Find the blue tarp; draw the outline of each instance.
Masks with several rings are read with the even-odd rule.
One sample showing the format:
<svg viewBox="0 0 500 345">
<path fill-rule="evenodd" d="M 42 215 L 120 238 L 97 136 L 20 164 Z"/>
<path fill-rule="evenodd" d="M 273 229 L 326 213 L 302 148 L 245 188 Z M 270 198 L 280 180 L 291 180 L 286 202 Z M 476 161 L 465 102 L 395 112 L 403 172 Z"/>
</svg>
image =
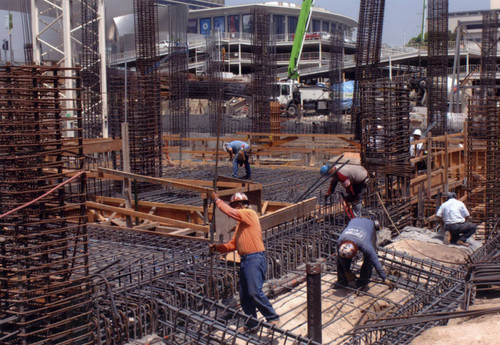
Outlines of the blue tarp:
<svg viewBox="0 0 500 345">
<path fill-rule="evenodd" d="M 340 91 L 342 94 L 342 110 L 349 109 L 352 107 L 353 101 L 354 85 L 354 81 L 347 81 L 340 84 L 336 84 L 332 85 L 331 89 L 335 92 Z M 340 86 L 340 90 L 338 89 Z"/>
</svg>

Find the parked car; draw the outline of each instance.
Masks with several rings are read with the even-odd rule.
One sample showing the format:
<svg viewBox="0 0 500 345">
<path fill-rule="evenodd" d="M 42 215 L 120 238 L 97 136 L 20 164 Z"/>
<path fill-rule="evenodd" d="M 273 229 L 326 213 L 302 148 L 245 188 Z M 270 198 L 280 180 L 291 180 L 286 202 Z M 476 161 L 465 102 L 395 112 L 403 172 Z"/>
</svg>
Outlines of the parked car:
<svg viewBox="0 0 500 345">
<path fill-rule="evenodd" d="M 163 40 L 159 42 L 158 47 L 160 49 L 165 49 L 172 46 L 172 43 L 170 41 L 166 40 Z"/>
</svg>

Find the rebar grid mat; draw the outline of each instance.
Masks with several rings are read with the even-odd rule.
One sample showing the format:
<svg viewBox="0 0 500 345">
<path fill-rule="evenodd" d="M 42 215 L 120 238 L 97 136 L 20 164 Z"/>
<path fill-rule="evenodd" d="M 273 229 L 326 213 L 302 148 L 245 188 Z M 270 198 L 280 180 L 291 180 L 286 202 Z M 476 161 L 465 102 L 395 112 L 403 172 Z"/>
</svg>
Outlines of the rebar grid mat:
<svg viewBox="0 0 500 345">
<path fill-rule="evenodd" d="M 343 80 L 342 76 L 343 60 L 343 35 L 340 30 L 335 30 L 331 33 L 330 46 L 331 53 L 330 68 L 330 84 L 332 87 L 332 100 L 329 105 L 330 109 L 329 115 L 325 127 L 325 133 L 342 133 L 342 115 L 343 93 L 341 85 Z"/>
<path fill-rule="evenodd" d="M 428 126 L 437 121 L 436 127 L 432 130 L 433 135 L 442 135 L 446 133 L 447 129 L 447 115 L 448 107 L 447 100 L 448 52 L 448 0 L 429 0 L 428 9 L 428 65 L 427 72 L 428 94 L 428 109 L 427 122 Z"/>
<path fill-rule="evenodd" d="M 353 111 L 354 121 L 352 121 L 353 131 L 357 139 L 361 139 L 362 133 L 362 123 L 366 109 L 363 103 L 364 96 L 361 93 L 361 86 L 364 81 L 380 78 L 377 64 L 380 62 L 381 43 L 385 4 L 385 0 L 361 0 L 360 5 L 355 60 L 356 64 L 355 73 L 355 87 L 353 103 Z"/>
<path fill-rule="evenodd" d="M 273 93 L 273 84 L 276 79 L 276 56 L 275 58 L 276 45 L 270 34 L 270 17 L 269 12 L 261 8 L 254 8 L 252 12 L 253 33 L 251 51 L 252 55 L 251 78 L 251 84 L 250 86 L 252 98 L 252 132 L 270 132 L 271 127 L 270 108 L 270 103 Z"/>
<path fill-rule="evenodd" d="M 206 44 L 207 58 L 206 62 L 207 66 L 208 84 L 208 104 L 210 123 L 210 134 L 213 136 L 225 135 L 225 113 L 223 109 L 223 85 L 222 81 L 223 65 L 225 58 L 225 48 L 222 48 L 220 32 L 217 31 L 206 38 Z"/>
<path fill-rule="evenodd" d="M 116 138 L 121 138 L 121 123 L 125 122 L 125 114 L 127 114 L 130 108 L 126 111 L 125 107 L 131 107 L 133 102 L 128 95 L 131 95 L 131 89 L 137 86 L 135 72 L 127 71 L 127 88 L 125 91 L 125 71 L 115 68 L 111 68 L 107 67 L 107 81 L 108 103 L 108 111 L 109 125 L 108 129 L 109 137 Z"/>
<path fill-rule="evenodd" d="M 47 66 L 1 66 L 0 72 L 0 154 L 2 161 L 0 168 L 0 215 L 33 201 L 33 203 L 0 219 L 0 319 L 10 320 L 2 323 L 0 330 L 0 341 L 4 344 L 58 344 L 75 342 L 90 343 L 90 304 L 91 292 L 88 277 L 88 264 L 85 200 L 85 179 L 81 175 L 71 182 L 39 200 L 35 200 L 83 169 L 82 126 L 79 70 Z M 76 151 L 63 151 L 64 141 L 77 141 Z M 71 94 L 76 98 L 64 98 Z M 74 83 L 76 87 L 66 88 Z"/>
<path fill-rule="evenodd" d="M 187 39 L 186 26 L 187 28 L 187 5 L 173 5 L 169 7 L 169 36 L 173 41 L 168 49 L 169 55 L 167 62 L 169 99 L 168 97 L 168 108 L 170 119 L 170 127 L 166 130 L 172 134 L 179 134 L 181 139 L 189 136 L 189 107 L 188 100 L 189 96 L 188 87 L 188 62 Z M 183 145 L 182 142 L 173 144 Z"/>
<path fill-rule="evenodd" d="M 213 301 L 234 298 L 239 267 L 233 264 L 228 253 L 229 261 L 215 261 L 212 286 L 218 291 L 210 292 L 207 242 L 201 240 L 190 243 L 181 240 L 131 232 L 124 230 L 104 230 L 97 228 L 91 231 L 90 251 L 92 260 L 96 254 L 97 266 L 92 269 L 97 284 L 96 295 L 98 334 L 103 343 L 111 343 L 115 340 L 133 339 L 153 332 L 160 335 L 164 343 L 191 343 L 199 341 L 216 344 L 226 343 L 230 340 L 260 344 L 267 343 L 271 340 L 285 344 L 297 337 L 292 333 L 304 325 L 284 324 L 294 328 L 286 332 L 285 327 L 277 328 L 259 320 L 257 335 L 249 336 L 235 331 L 246 322 L 247 317 L 226 305 Z M 326 258 L 327 272 L 334 271 L 335 263 L 334 249 L 337 238 L 348 221 L 342 213 L 342 208 L 340 204 L 320 208 L 317 212 L 274 228 L 265 235 L 269 271 L 267 277 L 269 284 L 264 290 L 276 298 L 272 304 L 288 303 L 283 291 L 295 290 L 291 281 L 304 274 L 304 263 L 321 257 Z M 380 318 L 421 313 L 451 311 L 463 301 L 463 282 L 464 270 L 451 268 L 386 249 L 378 255 L 390 278 L 410 294 L 395 302 L 389 302 L 394 306 L 389 311 L 370 310 L 370 322 L 375 322 Z M 343 342 L 371 344 L 381 339 L 392 339 L 393 343 L 406 344 L 419 332 L 434 325 L 434 322 L 411 326 L 414 334 L 399 328 L 395 330 L 369 330 L 356 334 L 350 341 L 348 336 L 343 336 Z M 347 297 L 342 300 L 334 300 L 328 310 L 342 310 L 326 320 L 322 328 L 328 327 L 352 313 L 355 307 L 341 307 L 349 304 Z M 367 309 L 376 301 L 388 297 L 368 294 L 371 299 L 356 308 Z M 303 313 L 303 306 L 293 308 L 296 312 Z M 355 261 L 355 267 L 359 270 L 359 262 Z M 303 339 L 304 343 L 308 343 L 309 339 Z"/>
<path fill-rule="evenodd" d="M 98 0 L 81 0 L 82 30 L 82 47 L 81 64 L 82 68 L 81 72 L 82 86 L 83 126 L 83 134 L 85 138 L 97 138 L 102 137 L 103 131 L 102 102 L 101 91 L 101 71 L 99 50 L 98 19 Z"/>
<path fill-rule="evenodd" d="M 130 166 L 131 172 L 144 175 L 158 177 L 162 176 L 161 165 L 162 160 L 161 149 L 161 123 L 160 100 L 160 81 L 157 63 L 158 63 L 158 14 L 155 0 L 134 0 L 134 20 L 137 63 L 137 86 L 130 97 L 136 104 L 131 109 L 128 117 L 130 145 Z"/>
<path fill-rule="evenodd" d="M 500 290 L 500 235 L 498 235 L 498 230 L 500 229 L 498 219 L 493 229 L 495 232 L 487 242 L 470 257 L 470 264 L 468 265 L 466 281 L 467 279 L 465 295 L 466 295 L 465 307 L 467 310 L 469 306 L 474 303 L 477 293 L 489 292 L 493 290 Z"/>
</svg>

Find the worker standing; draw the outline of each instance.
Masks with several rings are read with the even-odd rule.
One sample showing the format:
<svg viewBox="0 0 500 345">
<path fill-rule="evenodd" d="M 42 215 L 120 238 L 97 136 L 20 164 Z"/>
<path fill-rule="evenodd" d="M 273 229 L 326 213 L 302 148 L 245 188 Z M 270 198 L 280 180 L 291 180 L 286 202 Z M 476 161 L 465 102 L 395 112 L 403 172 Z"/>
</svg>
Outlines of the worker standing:
<svg viewBox="0 0 500 345">
<path fill-rule="evenodd" d="M 348 224 L 339 237 L 337 243 L 337 272 L 338 280 L 334 287 L 344 287 L 348 286 L 355 289 L 365 290 L 370 280 L 372 273 L 372 267 L 374 266 L 383 283 L 387 285 L 391 290 L 395 287 L 394 283 L 387 279 L 387 276 L 378 258 L 376 250 L 376 223 L 378 228 L 378 223 L 366 218 L 353 218 Z M 351 265 L 353 257 L 358 253 L 358 250 L 363 253 L 363 263 L 361 267 L 359 280 L 351 271 Z"/>
<path fill-rule="evenodd" d="M 262 237 L 262 232 L 259 219 L 257 213 L 249 207 L 249 202 L 247 196 L 243 193 L 236 193 L 231 197 L 229 205 L 222 201 L 215 192 L 211 192 L 211 198 L 219 209 L 228 216 L 238 221 L 233 238 L 229 242 L 221 244 L 210 244 L 210 253 L 218 252 L 224 253 L 236 250 L 241 257 L 240 266 L 240 272 L 239 291 L 242 309 L 248 315 L 257 318 L 257 310 L 259 310 L 269 323 L 275 326 L 279 326 L 279 317 L 262 289 L 267 269 L 267 263 L 264 244 Z M 257 330 L 257 324 L 255 320 L 249 319 L 244 327 L 241 331 L 252 333 Z"/>
<path fill-rule="evenodd" d="M 244 179 L 251 179 L 251 170 L 249 162 L 249 156 L 251 153 L 251 147 L 248 143 L 241 141 L 237 140 L 227 143 L 223 143 L 223 150 L 229 154 L 229 159 L 233 161 L 233 166 L 232 177 L 238 178 L 238 166 L 244 164 L 246 173 Z"/>
<path fill-rule="evenodd" d="M 456 244 L 465 246 L 469 246 L 466 240 L 476 232 L 477 227 L 478 226 L 467 221 L 470 215 L 465 205 L 462 201 L 456 199 L 457 195 L 453 192 L 448 192 L 448 200 L 440 206 L 436 214 L 440 221 L 441 225 L 445 229 L 444 240 L 444 244 Z"/>
<path fill-rule="evenodd" d="M 413 158 L 422 156 L 424 153 L 424 144 L 422 143 L 413 144 L 413 142 L 419 141 L 422 137 L 422 133 L 420 129 L 415 129 L 415 130 L 412 135 L 412 138 L 410 138 L 410 157 Z"/>
<path fill-rule="evenodd" d="M 329 197 L 334 192 L 338 182 L 341 182 L 348 195 L 344 195 L 344 200 L 352 205 L 352 211 L 355 217 L 361 217 L 362 205 L 362 198 L 367 189 L 367 185 L 369 178 L 369 174 L 367 170 L 360 165 L 344 165 L 338 164 L 332 167 L 328 163 L 320 169 L 320 174 L 327 176 L 331 175 L 332 177 L 328 191 L 325 195 L 325 199 Z"/>
</svg>

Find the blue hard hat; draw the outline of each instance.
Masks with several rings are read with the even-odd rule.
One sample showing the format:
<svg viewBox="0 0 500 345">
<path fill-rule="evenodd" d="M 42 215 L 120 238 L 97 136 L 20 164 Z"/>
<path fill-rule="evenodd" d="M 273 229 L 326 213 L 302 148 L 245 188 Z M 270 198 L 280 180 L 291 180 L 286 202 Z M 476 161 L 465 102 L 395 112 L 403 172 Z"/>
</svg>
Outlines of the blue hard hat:
<svg viewBox="0 0 500 345">
<path fill-rule="evenodd" d="M 322 166 L 320 170 L 321 175 L 327 175 L 329 170 L 330 170 L 330 165 L 328 164 L 326 164 Z"/>
</svg>

